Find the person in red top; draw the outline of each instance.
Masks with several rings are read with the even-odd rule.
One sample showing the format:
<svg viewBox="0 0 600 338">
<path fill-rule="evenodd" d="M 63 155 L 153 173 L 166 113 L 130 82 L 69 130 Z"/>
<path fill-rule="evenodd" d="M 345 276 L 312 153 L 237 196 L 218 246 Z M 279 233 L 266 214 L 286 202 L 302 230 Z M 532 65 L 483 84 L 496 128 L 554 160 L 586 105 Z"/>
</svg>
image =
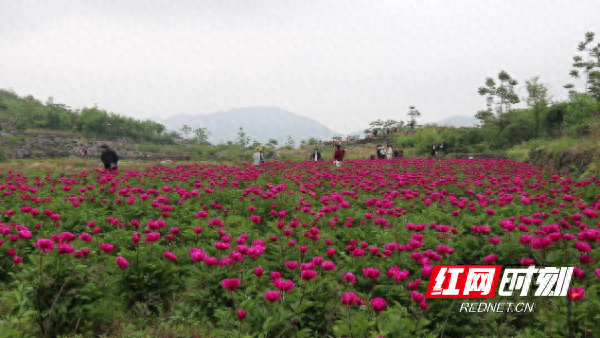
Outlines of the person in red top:
<svg viewBox="0 0 600 338">
<path fill-rule="evenodd" d="M 345 150 L 342 150 L 340 144 L 336 145 L 336 150 L 334 154 L 334 162 L 337 167 L 341 167 L 343 160 L 345 152 Z"/>
</svg>

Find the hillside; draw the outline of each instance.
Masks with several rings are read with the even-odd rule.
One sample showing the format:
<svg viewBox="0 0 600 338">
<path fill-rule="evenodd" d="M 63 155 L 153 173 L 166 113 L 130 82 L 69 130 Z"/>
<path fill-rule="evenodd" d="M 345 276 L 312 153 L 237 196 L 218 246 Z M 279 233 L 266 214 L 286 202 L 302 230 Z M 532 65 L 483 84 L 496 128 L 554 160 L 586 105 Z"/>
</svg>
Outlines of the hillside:
<svg viewBox="0 0 600 338">
<path fill-rule="evenodd" d="M 263 143 L 267 143 L 269 139 L 276 139 L 280 145 L 284 145 L 289 135 L 293 138 L 297 145 L 300 140 L 312 137 L 324 139 L 328 139 L 336 135 L 341 135 L 316 121 L 284 110 L 278 107 L 267 107 L 258 106 L 254 107 L 235 108 L 225 111 L 221 111 L 206 115 L 200 115 L 183 114 L 163 119 L 154 119 L 158 122 L 164 124 L 169 130 L 180 130 L 183 125 L 187 125 L 193 128 L 206 127 L 210 133 L 209 142 L 216 143 L 237 139 L 239 127 L 243 128 L 245 133 L 251 138 Z"/>
</svg>

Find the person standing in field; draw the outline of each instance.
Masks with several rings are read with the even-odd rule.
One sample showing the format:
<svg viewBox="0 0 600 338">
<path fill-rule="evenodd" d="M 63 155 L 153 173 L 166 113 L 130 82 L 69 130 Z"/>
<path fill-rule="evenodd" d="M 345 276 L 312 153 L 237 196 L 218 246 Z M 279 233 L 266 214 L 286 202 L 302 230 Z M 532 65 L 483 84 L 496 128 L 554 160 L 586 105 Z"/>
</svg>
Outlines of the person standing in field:
<svg viewBox="0 0 600 338">
<path fill-rule="evenodd" d="M 264 163 L 264 156 L 262 152 L 261 151 L 261 147 L 257 147 L 255 148 L 255 152 L 253 155 L 253 162 L 255 166 L 258 166 Z"/>
<path fill-rule="evenodd" d="M 391 160 L 393 157 L 393 149 L 391 145 L 392 144 L 387 144 L 386 150 L 385 151 L 385 155 L 386 159 Z"/>
<path fill-rule="evenodd" d="M 311 161 L 323 161 L 322 156 L 318 149 L 316 147 L 311 155 Z"/>
<path fill-rule="evenodd" d="M 112 149 L 110 149 L 108 145 L 104 144 L 101 147 L 102 151 L 101 156 L 101 160 L 104 165 L 104 169 L 110 171 L 114 171 L 119 169 L 117 167 L 119 158 L 116 152 Z"/>
<path fill-rule="evenodd" d="M 437 154 L 437 147 L 435 143 L 435 141 L 433 141 L 431 146 L 430 149 L 430 153 L 431 157 L 435 157 Z"/>
<path fill-rule="evenodd" d="M 341 148 L 340 144 L 336 145 L 336 150 L 334 153 L 334 162 L 337 167 L 341 167 L 345 153 L 346 152 L 342 149 Z"/>
<path fill-rule="evenodd" d="M 439 147 L 440 151 L 444 154 L 442 155 L 446 155 L 447 149 L 447 143 L 446 145 L 445 140 L 442 140 L 440 145 Z"/>
</svg>

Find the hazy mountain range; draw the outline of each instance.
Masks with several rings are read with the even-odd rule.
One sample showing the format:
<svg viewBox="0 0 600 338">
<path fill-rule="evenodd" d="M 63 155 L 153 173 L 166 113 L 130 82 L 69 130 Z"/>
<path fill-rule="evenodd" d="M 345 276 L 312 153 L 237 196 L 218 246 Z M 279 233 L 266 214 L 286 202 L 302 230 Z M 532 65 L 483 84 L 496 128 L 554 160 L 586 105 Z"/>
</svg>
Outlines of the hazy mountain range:
<svg viewBox="0 0 600 338">
<path fill-rule="evenodd" d="M 276 139 L 280 145 L 285 145 L 289 134 L 295 142 L 312 137 L 324 140 L 330 139 L 334 136 L 345 136 L 346 134 L 335 131 L 312 119 L 289 112 L 277 107 L 257 106 L 253 107 L 235 108 L 225 111 L 221 111 L 210 114 L 181 114 L 166 118 L 154 118 L 155 121 L 163 124 L 170 130 L 179 131 L 185 124 L 193 128 L 205 127 L 210 131 L 209 142 L 216 143 L 237 139 L 239 127 L 243 128 L 247 136 L 262 143 L 266 143 L 270 139 Z M 451 116 L 435 124 L 459 127 L 466 127 L 475 126 L 477 121 L 474 117 L 466 116 Z M 364 129 L 348 134 L 363 136 Z"/>
</svg>

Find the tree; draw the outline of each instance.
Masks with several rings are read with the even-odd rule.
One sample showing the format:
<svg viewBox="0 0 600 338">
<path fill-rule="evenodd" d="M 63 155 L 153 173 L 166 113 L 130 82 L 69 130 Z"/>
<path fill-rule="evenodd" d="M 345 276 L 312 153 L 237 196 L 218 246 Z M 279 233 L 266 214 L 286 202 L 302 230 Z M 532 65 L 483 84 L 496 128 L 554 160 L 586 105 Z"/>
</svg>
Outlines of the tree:
<svg viewBox="0 0 600 338">
<path fill-rule="evenodd" d="M 276 139 L 270 138 L 272 139 L 269 139 L 267 144 L 272 146 L 273 147 L 277 146 L 278 145 L 278 141 Z"/>
<path fill-rule="evenodd" d="M 193 130 L 194 136 L 195 141 L 200 145 L 209 145 L 208 138 L 210 134 L 206 127 L 201 127 Z"/>
<path fill-rule="evenodd" d="M 542 105 L 546 106 L 550 98 L 549 97 L 548 92 L 549 90 L 546 85 L 539 82 L 539 75 L 530 79 L 526 80 L 526 90 L 528 95 L 525 99 L 527 106 L 531 108 L 537 105 Z"/>
<path fill-rule="evenodd" d="M 243 146 L 241 147 L 246 147 L 249 145 L 250 145 L 251 140 L 248 136 L 244 131 L 242 127 L 239 127 L 238 136 L 239 137 L 235 140 L 237 144 Z"/>
<path fill-rule="evenodd" d="M 409 110 L 407 114 L 409 118 L 408 126 L 409 125 L 410 127 L 411 132 L 417 126 L 416 119 L 420 117 L 421 117 L 421 113 L 415 108 L 416 107 L 411 105 L 410 107 L 409 105 Z"/>
<path fill-rule="evenodd" d="M 539 75 L 526 81 L 526 90 L 528 95 L 525 99 L 528 106 L 532 111 L 534 120 L 534 137 L 538 137 L 541 124 L 540 117 L 547 109 L 549 97 L 548 92 L 549 91 L 546 85 L 539 82 Z"/>
<path fill-rule="evenodd" d="M 573 58 L 573 68 L 569 73 L 573 78 L 578 79 L 581 77 L 581 73 L 584 73 L 585 88 L 584 92 L 590 94 L 596 101 L 600 101 L 600 43 L 594 46 L 593 45 L 593 41 L 596 33 L 589 31 L 591 32 L 586 32 L 584 40 L 578 44 L 577 52 L 584 55 L 576 54 Z M 569 90 L 571 96 L 574 92 L 574 84 L 568 84 L 563 87 Z"/>
<path fill-rule="evenodd" d="M 479 111 L 475 114 L 475 117 L 485 123 L 487 121 L 493 118 L 495 112 L 500 120 L 500 129 L 504 129 L 503 114 L 510 112 L 512 105 L 521 102 L 515 90 L 515 87 L 518 83 L 518 81 L 512 78 L 506 71 L 503 70 L 498 73 L 499 86 L 497 86 L 496 81 L 491 77 L 486 78 L 484 86 L 478 88 L 478 92 L 480 96 L 486 96 L 486 101 L 487 109 Z"/>
<path fill-rule="evenodd" d="M 292 137 L 291 135 L 288 135 L 286 143 L 286 147 L 296 148 L 295 147 L 295 142 Z"/>
<path fill-rule="evenodd" d="M 188 136 L 193 130 L 194 129 L 187 125 L 182 125 L 184 126 L 180 129 L 183 133 L 186 139 Z"/>
</svg>

